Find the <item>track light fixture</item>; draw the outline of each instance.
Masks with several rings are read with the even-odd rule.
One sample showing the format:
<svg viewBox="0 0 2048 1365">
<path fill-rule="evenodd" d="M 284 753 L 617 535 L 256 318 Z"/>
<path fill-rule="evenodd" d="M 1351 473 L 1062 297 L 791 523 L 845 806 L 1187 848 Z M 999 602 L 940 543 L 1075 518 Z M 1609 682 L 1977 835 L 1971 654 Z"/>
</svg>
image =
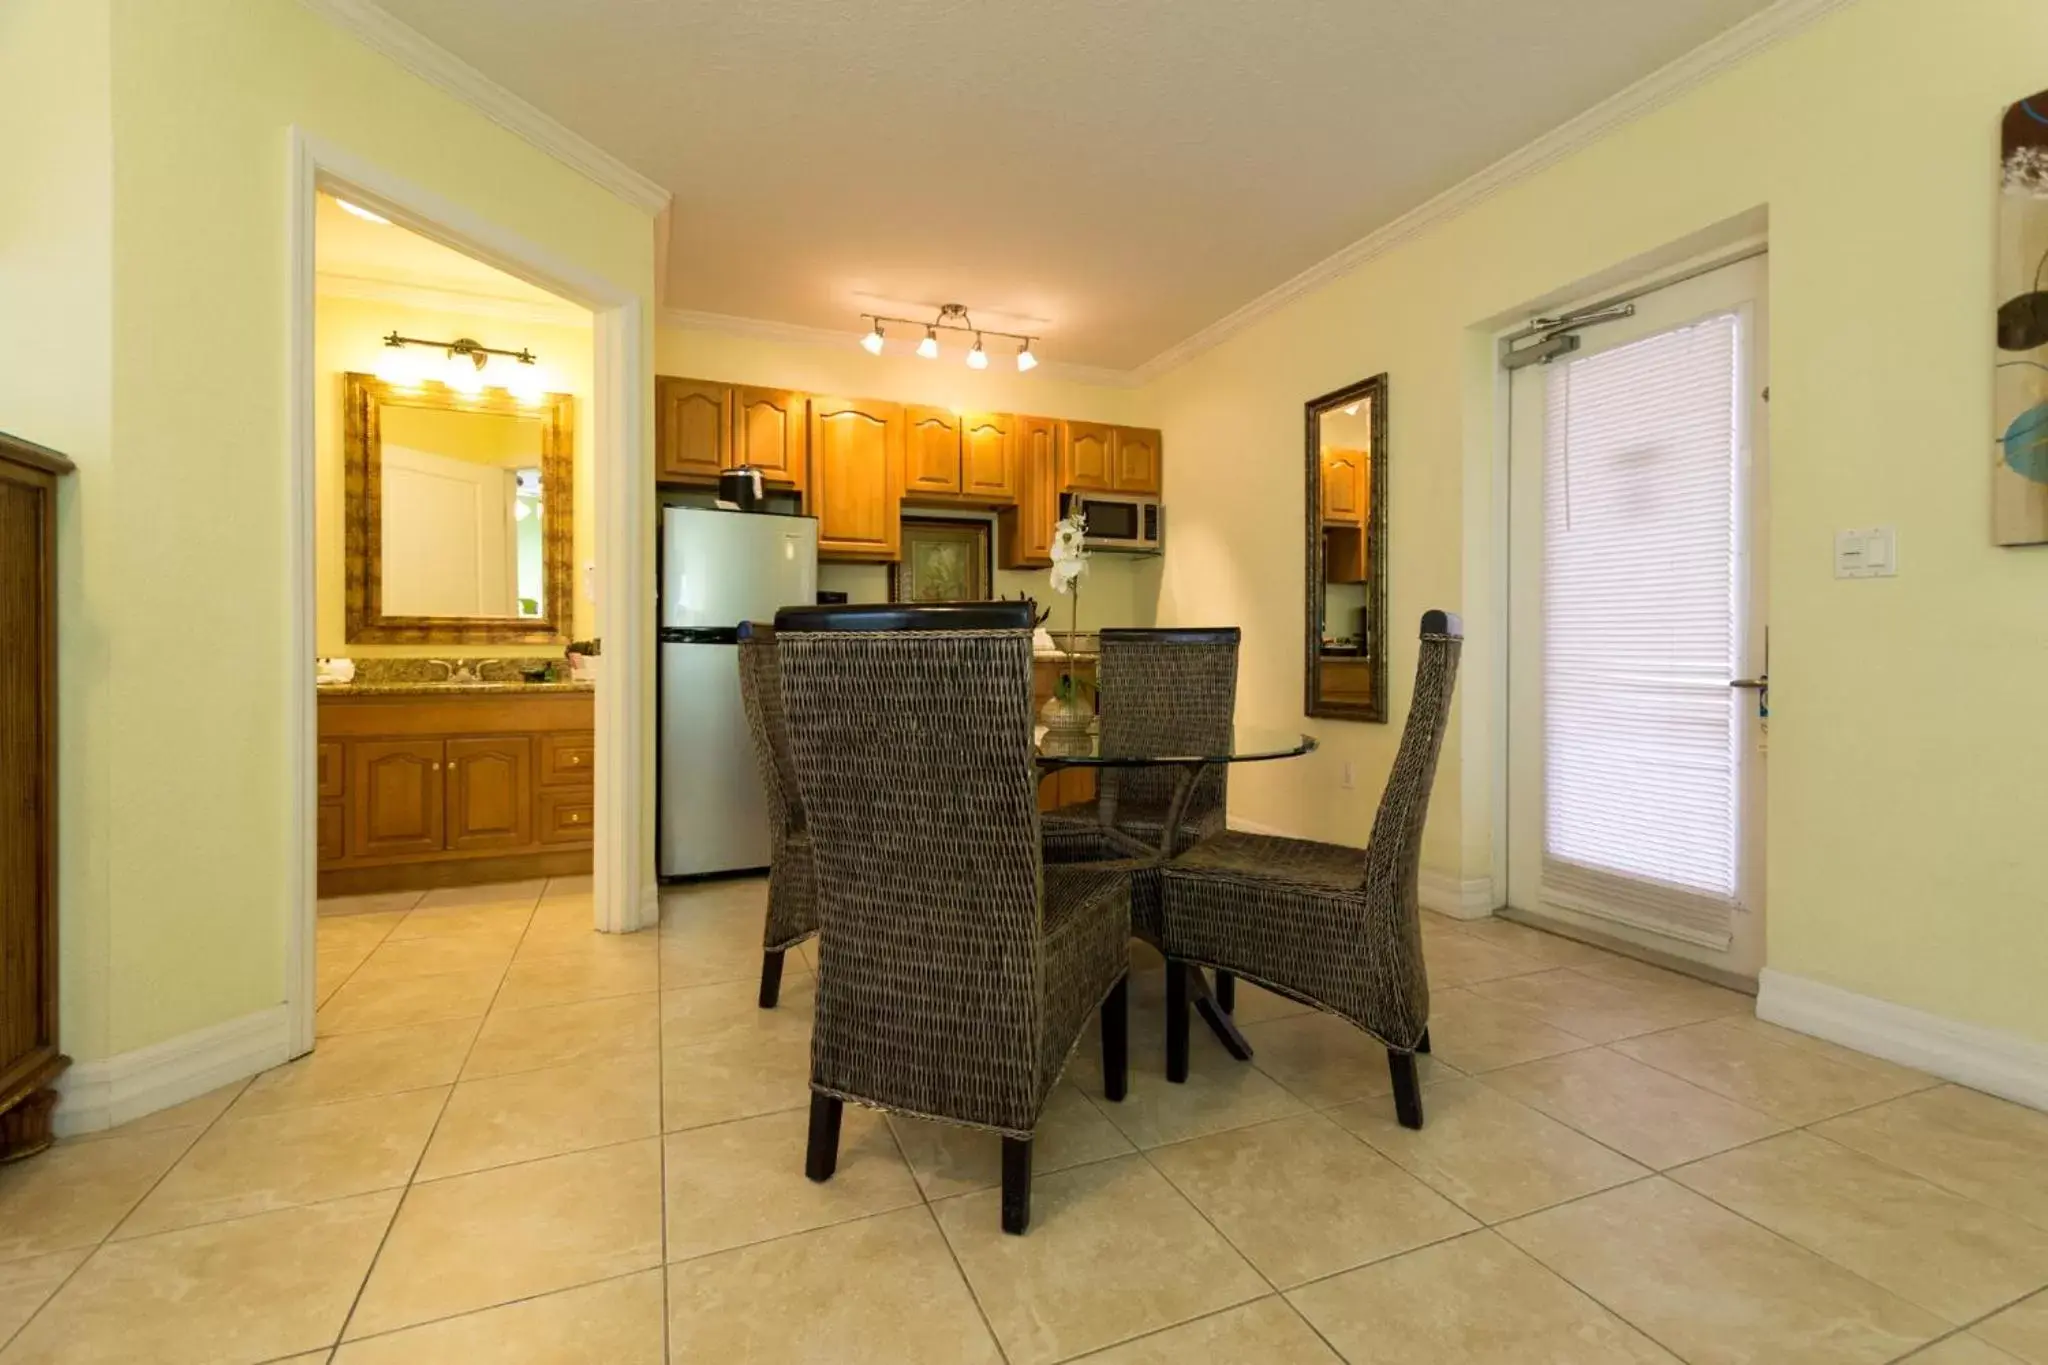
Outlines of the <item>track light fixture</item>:
<svg viewBox="0 0 2048 1365">
<path fill-rule="evenodd" d="M 1015 365 L 1020 372 L 1029 371 L 1039 363 L 1032 350 L 1033 338 L 1026 335 L 980 328 L 973 325 L 966 306 L 957 304 L 941 305 L 935 318 L 924 320 L 869 314 L 861 315 L 870 324 L 860 343 L 870 354 L 880 355 L 884 348 L 884 323 L 893 323 L 923 330 L 924 334 L 915 347 L 915 354 L 924 359 L 936 359 L 941 351 L 937 334 L 941 330 L 972 334 L 975 342 L 966 355 L 967 366 L 977 370 L 987 369 L 988 358 L 984 345 L 985 335 L 991 335 L 1019 342 Z"/>
</svg>

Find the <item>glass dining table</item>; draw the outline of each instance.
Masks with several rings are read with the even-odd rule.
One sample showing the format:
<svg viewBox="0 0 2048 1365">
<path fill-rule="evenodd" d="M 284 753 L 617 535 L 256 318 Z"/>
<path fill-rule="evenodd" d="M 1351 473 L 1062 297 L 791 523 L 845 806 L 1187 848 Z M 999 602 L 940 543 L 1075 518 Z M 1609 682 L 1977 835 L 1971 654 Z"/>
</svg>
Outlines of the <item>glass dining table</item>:
<svg viewBox="0 0 2048 1365">
<path fill-rule="evenodd" d="M 1300 731 L 1273 727 L 1236 726 L 1226 741 L 1204 746 L 1148 746 L 1120 743 L 1105 753 L 1099 732 L 1058 732 L 1039 727 L 1036 732 L 1036 759 L 1041 778 L 1065 769 L 1171 769 L 1177 778 L 1157 845 L 1117 827 L 1112 793 L 1098 793 L 1105 842 L 1125 855 L 1126 866 L 1158 867 L 1182 851 L 1174 846 L 1184 810 L 1202 772 L 1214 766 L 1279 760 L 1306 755 L 1317 748 L 1317 739 Z M 1213 987 L 1203 971 L 1190 972 L 1190 1000 L 1227 1051 L 1240 1061 L 1250 1061 L 1253 1049 L 1234 1023 L 1234 979 L 1219 972 Z"/>
</svg>

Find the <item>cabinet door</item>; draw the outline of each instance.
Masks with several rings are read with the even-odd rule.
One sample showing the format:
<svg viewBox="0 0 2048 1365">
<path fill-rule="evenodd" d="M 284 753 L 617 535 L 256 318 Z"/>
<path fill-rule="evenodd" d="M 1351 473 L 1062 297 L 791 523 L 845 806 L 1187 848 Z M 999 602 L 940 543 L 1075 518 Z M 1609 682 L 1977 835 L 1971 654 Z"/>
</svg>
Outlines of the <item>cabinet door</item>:
<svg viewBox="0 0 2048 1365">
<path fill-rule="evenodd" d="M 767 482 L 802 488 L 806 481 L 807 421 L 807 395 L 798 392 L 742 386 L 733 390 L 734 431 L 729 456 L 731 467 L 750 464 L 759 468 Z"/>
<path fill-rule="evenodd" d="M 350 742 L 346 839 L 348 855 L 355 858 L 437 853 L 444 849 L 444 805 L 443 741 L 436 739 L 420 740 L 359 740 Z"/>
<path fill-rule="evenodd" d="M 1049 566 L 1052 528 L 1057 518 L 1062 423 L 1055 419 L 1032 417 L 1014 418 L 1014 440 L 1017 493 L 1015 507 L 1003 510 L 998 519 L 999 545 L 1002 567 L 1013 569 Z"/>
<path fill-rule="evenodd" d="M 733 423 L 733 389 L 729 385 L 665 376 L 657 376 L 658 433 L 657 440 L 658 476 L 663 479 L 690 482 L 715 482 L 721 470 L 730 466 Z"/>
<path fill-rule="evenodd" d="M 1112 462 L 1113 428 L 1105 424 L 1067 421 L 1064 448 L 1065 462 L 1061 472 L 1060 488 L 1068 490 L 1113 491 Z"/>
<path fill-rule="evenodd" d="M 984 414 L 969 415 L 961 421 L 961 493 L 989 503 L 1013 501 L 1017 495 L 1015 444 L 1016 419 L 1009 414 Z"/>
<path fill-rule="evenodd" d="M 344 794 L 346 778 L 344 747 L 340 741 L 319 741 L 317 745 L 317 794 L 323 798 L 339 798 Z"/>
<path fill-rule="evenodd" d="M 346 852 L 345 831 L 345 807 L 341 801 L 320 801 L 318 808 L 317 841 L 317 860 L 321 868 L 344 857 Z"/>
<path fill-rule="evenodd" d="M 532 741 L 528 735 L 447 739 L 446 760 L 448 765 L 446 847 L 451 851 L 521 848 L 533 842 L 534 788 L 532 769 Z"/>
<path fill-rule="evenodd" d="M 1364 506 L 1363 491 L 1364 480 L 1362 452 L 1343 450 L 1328 450 L 1322 456 L 1322 516 L 1325 524 L 1358 525 L 1362 523 Z"/>
<path fill-rule="evenodd" d="M 904 419 L 901 405 L 887 402 L 813 396 L 810 408 L 813 508 L 819 520 L 819 553 L 823 559 L 894 561 L 900 558 L 900 511 L 903 494 Z"/>
<path fill-rule="evenodd" d="M 1116 491 L 1157 495 L 1160 490 L 1160 467 L 1161 445 L 1160 433 L 1156 430 L 1117 426 L 1113 431 L 1111 464 L 1113 486 Z"/>
<path fill-rule="evenodd" d="M 954 414 L 946 409 L 910 404 L 903 409 L 906 432 L 905 491 L 956 494 L 962 491 L 960 425 Z"/>
</svg>

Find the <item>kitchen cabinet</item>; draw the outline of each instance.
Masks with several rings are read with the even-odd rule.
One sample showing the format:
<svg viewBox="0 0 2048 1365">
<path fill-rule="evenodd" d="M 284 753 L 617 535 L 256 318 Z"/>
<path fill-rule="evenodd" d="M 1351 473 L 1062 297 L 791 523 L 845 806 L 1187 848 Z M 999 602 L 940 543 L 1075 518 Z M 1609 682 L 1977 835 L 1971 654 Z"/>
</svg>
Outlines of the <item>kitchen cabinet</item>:
<svg viewBox="0 0 2048 1365">
<path fill-rule="evenodd" d="M 1017 419 L 1007 414 L 980 413 L 967 415 L 961 420 L 960 443 L 960 490 L 963 496 L 979 502 L 1013 503 L 1017 495 L 1017 482 L 1014 440 Z"/>
<path fill-rule="evenodd" d="M 1161 437 L 1157 430 L 1119 426 L 1112 429 L 1111 452 L 1112 491 L 1157 496 L 1161 486 Z"/>
<path fill-rule="evenodd" d="M 1365 451 L 1330 449 L 1322 453 L 1322 520 L 1325 525 L 1362 526 L 1369 500 L 1366 495 L 1368 477 Z"/>
<path fill-rule="evenodd" d="M 715 482 L 720 472 L 731 465 L 734 404 L 734 385 L 657 375 L 657 469 L 661 480 L 687 482 Z"/>
<path fill-rule="evenodd" d="M 1070 421 L 1065 423 L 1060 485 L 1063 490 L 1114 491 L 1113 462 L 1114 428 L 1106 424 Z"/>
<path fill-rule="evenodd" d="M 959 421 L 950 410 L 910 404 L 903 409 L 906 434 L 905 481 L 906 497 L 920 493 L 956 494 L 961 491 L 961 445 Z"/>
<path fill-rule="evenodd" d="M 1056 419 L 1026 416 L 1013 419 L 1015 502 L 998 513 L 998 552 L 1001 566 L 1008 569 L 1049 567 L 1053 524 L 1057 519 L 1063 436 L 1067 425 Z"/>
<path fill-rule="evenodd" d="M 1014 447 L 1014 418 L 1006 414 L 982 413 L 961 417 L 946 409 L 912 404 L 904 409 L 906 433 L 905 498 L 914 501 L 923 499 L 1001 507 L 1016 502 L 1017 493 Z"/>
<path fill-rule="evenodd" d="M 324 785 L 319 810 L 319 883 L 322 896 L 588 873 L 594 823 L 594 711 L 592 694 L 584 689 L 525 693 L 322 693 L 319 698 L 319 741 L 324 773 L 330 760 L 341 777 L 331 799 Z"/>
<path fill-rule="evenodd" d="M 811 510 L 818 519 L 820 559 L 893 562 L 900 558 L 900 518 L 904 493 L 905 415 L 900 404 L 875 400 L 813 396 L 810 402 Z"/>
<path fill-rule="evenodd" d="M 737 385 L 733 399 L 733 431 L 728 468 L 752 464 L 761 470 L 765 483 L 802 489 L 806 484 L 808 440 L 808 396 L 800 392 Z"/>
</svg>

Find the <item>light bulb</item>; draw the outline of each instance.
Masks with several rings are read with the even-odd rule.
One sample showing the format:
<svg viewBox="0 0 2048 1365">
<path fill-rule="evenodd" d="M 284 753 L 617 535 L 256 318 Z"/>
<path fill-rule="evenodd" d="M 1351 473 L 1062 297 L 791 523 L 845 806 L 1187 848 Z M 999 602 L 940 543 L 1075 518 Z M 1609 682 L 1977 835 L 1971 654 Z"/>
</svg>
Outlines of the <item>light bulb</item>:
<svg viewBox="0 0 2048 1365">
<path fill-rule="evenodd" d="M 878 320 L 871 325 L 871 331 L 862 338 L 860 344 L 870 355 L 880 355 L 883 351 L 885 342 L 884 333 Z"/>
<path fill-rule="evenodd" d="M 466 354 L 455 353 L 449 356 L 444 372 L 444 381 L 449 388 L 466 395 L 479 394 L 486 385 L 483 373 Z"/>
<path fill-rule="evenodd" d="M 966 363 L 970 369 L 982 370 L 987 367 L 988 359 L 984 350 L 981 337 L 977 334 L 975 344 L 966 357 Z"/>
<path fill-rule="evenodd" d="M 369 222 L 382 225 L 389 225 L 389 219 L 372 211 L 346 200 L 336 198 L 334 202 L 342 209 L 350 214 Z"/>
<path fill-rule="evenodd" d="M 1030 342 L 1028 338 L 1020 347 L 1016 359 L 1017 369 L 1021 372 L 1027 372 L 1037 366 L 1038 362 L 1030 347 Z"/>
<path fill-rule="evenodd" d="M 385 384 L 402 388 L 415 386 L 418 381 L 418 368 L 414 357 L 405 346 L 386 346 L 380 353 L 374 369 L 377 378 Z"/>
<path fill-rule="evenodd" d="M 939 345 L 935 329 L 928 327 L 926 336 L 919 342 L 916 348 L 916 353 L 919 357 L 927 359 L 935 359 L 939 354 Z"/>
<path fill-rule="evenodd" d="M 544 401 L 547 390 L 547 376 L 538 364 L 514 362 L 510 368 L 510 373 L 506 377 L 505 387 L 515 400 L 523 405 L 537 405 Z"/>
</svg>

